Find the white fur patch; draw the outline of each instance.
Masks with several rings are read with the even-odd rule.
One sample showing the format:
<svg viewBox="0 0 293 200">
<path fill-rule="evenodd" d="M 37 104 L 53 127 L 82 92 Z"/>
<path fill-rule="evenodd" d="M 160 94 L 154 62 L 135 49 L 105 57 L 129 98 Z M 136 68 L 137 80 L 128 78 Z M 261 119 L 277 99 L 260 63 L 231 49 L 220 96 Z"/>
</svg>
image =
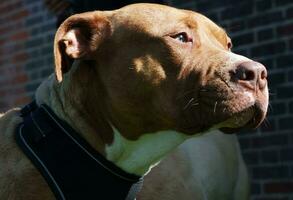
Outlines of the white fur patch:
<svg viewBox="0 0 293 200">
<path fill-rule="evenodd" d="M 229 52 L 228 55 L 228 63 L 234 64 L 233 63 L 241 62 L 252 61 L 252 60 L 244 56 L 236 54 L 232 52 Z"/>
<path fill-rule="evenodd" d="M 132 141 L 125 138 L 119 133 L 117 129 L 113 128 L 114 132 L 114 140 L 113 144 L 106 146 L 106 155 L 107 159 L 111 161 L 124 170 L 130 173 L 141 175 L 146 174 L 154 166 L 168 153 L 189 138 L 191 137 L 175 131 L 162 131 L 154 133 L 145 134 L 141 136 L 138 140 Z"/>
</svg>

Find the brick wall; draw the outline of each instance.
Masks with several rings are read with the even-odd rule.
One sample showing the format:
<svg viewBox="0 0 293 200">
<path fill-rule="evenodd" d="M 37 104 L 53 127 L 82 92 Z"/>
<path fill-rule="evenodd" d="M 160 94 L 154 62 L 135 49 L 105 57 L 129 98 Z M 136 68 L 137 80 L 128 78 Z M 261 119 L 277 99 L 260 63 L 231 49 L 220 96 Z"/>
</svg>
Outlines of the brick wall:
<svg viewBox="0 0 293 200">
<path fill-rule="evenodd" d="M 43 79 L 45 77 L 52 72 L 53 67 L 52 50 L 53 38 L 55 30 L 55 18 L 48 13 L 40 0 L 5 0 L 0 3 L 0 96 L 0 111 L 3 111 L 15 105 L 22 105 L 30 101 L 32 95 L 36 88 Z"/>
<path fill-rule="evenodd" d="M 270 109 L 267 120 L 261 128 L 249 133 L 242 133 L 239 137 L 244 157 L 248 166 L 252 182 L 252 188 L 253 200 L 293 200 L 293 53 L 293 0 L 287 0 L 179 0 L 169 0 L 170 4 L 178 7 L 196 10 L 206 15 L 225 28 L 234 41 L 234 51 L 264 63 L 269 70 L 270 104 Z M 40 0 L 4 0 L 0 4 L 0 112 L 16 105 L 22 105 L 29 101 L 35 89 L 44 78 L 53 71 L 53 62 L 52 53 L 53 37 L 55 30 L 55 18 L 48 13 Z"/>
</svg>

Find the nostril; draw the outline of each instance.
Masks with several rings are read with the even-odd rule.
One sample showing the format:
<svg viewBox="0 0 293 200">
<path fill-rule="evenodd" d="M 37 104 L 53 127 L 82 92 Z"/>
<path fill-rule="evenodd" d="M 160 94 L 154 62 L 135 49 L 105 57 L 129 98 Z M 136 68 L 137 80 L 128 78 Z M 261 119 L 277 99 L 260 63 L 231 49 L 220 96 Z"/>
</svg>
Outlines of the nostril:
<svg viewBox="0 0 293 200">
<path fill-rule="evenodd" d="M 242 86 L 250 89 L 255 90 L 256 88 L 261 89 L 265 88 L 267 83 L 267 71 L 265 67 L 261 64 L 253 61 L 249 61 L 236 65 L 233 71 L 230 71 L 231 76 L 231 80 L 237 83 Z"/>
<path fill-rule="evenodd" d="M 266 79 L 267 77 L 267 71 L 266 70 L 262 70 L 261 73 L 260 79 L 261 78 L 262 79 Z"/>
<path fill-rule="evenodd" d="M 244 67 L 238 67 L 240 68 L 236 69 L 236 71 L 235 75 L 237 80 L 249 81 L 254 80 L 255 80 L 256 76 L 254 71 L 252 70 L 250 70 Z"/>
<path fill-rule="evenodd" d="M 267 77 L 267 71 L 265 67 L 261 65 L 260 68 L 260 72 L 259 79 L 258 84 L 259 82 L 259 87 L 260 89 L 264 89 L 265 88 L 267 84 L 267 79 L 266 81 Z"/>
<path fill-rule="evenodd" d="M 249 80 L 254 80 L 255 78 L 255 73 L 252 71 L 246 71 L 246 79 L 244 80 L 251 81 Z"/>
</svg>

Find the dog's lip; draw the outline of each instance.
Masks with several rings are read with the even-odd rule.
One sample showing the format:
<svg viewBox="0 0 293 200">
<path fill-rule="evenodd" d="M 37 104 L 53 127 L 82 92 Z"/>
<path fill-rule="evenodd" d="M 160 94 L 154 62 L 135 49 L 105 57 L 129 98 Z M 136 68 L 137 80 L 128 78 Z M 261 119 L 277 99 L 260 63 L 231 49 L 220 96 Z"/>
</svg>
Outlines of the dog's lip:
<svg viewBox="0 0 293 200">
<path fill-rule="evenodd" d="M 218 129 L 224 132 L 225 133 L 234 133 L 238 131 L 243 129 L 245 127 L 250 127 L 251 125 L 250 124 L 254 121 L 253 119 L 255 116 L 255 107 L 253 103 L 252 105 L 248 106 L 240 111 L 237 112 L 232 115 L 230 115 L 230 117 L 224 121 L 217 123 L 213 125 L 206 124 L 196 125 L 192 125 L 178 128 L 182 131 L 187 134 L 194 134 L 195 132 L 200 133 L 208 132 L 210 130 L 214 129 Z M 248 118 L 242 115 L 252 115 Z M 244 122 L 241 121 L 245 120 L 244 121 Z M 240 119 L 242 118 L 243 120 Z"/>
<path fill-rule="evenodd" d="M 255 103 L 252 107 L 254 110 L 254 114 L 252 118 L 243 126 L 239 127 L 223 127 L 218 129 L 224 133 L 229 134 L 231 134 L 236 133 L 242 130 L 256 129 L 262 122 L 264 120 L 266 112 L 262 110 L 261 105 L 260 107 L 259 103 Z"/>
<path fill-rule="evenodd" d="M 196 133 L 202 133 L 207 132 L 213 129 L 218 129 L 223 132 L 228 134 L 233 133 L 235 133 L 244 130 L 255 129 L 261 124 L 265 117 L 266 113 L 266 107 L 263 101 L 262 103 L 257 99 L 253 102 L 252 102 L 241 109 L 237 108 L 238 111 L 233 114 L 229 114 L 230 118 L 226 118 L 226 121 L 219 122 L 213 125 L 205 124 L 200 124 L 192 125 L 194 124 L 189 124 L 189 126 L 183 126 L 185 127 L 180 126 L 177 130 L 182 132 L 188 134 L 192 135 Z M 232 116 L 237 117 L 233 120 Z"/>
<path fill-rule="evenodd" d="M 178 128 L 178 131 L 189 135 L 194 135 L 196 133 L 203 133 L 208 131 L 209 129 L 210 131 L 210 127 L 200 127 L 200 128 L 197 126 L 188 126 L 190 127 L 186 127 L 182 128 L 183 127 Z"/>
</svg>

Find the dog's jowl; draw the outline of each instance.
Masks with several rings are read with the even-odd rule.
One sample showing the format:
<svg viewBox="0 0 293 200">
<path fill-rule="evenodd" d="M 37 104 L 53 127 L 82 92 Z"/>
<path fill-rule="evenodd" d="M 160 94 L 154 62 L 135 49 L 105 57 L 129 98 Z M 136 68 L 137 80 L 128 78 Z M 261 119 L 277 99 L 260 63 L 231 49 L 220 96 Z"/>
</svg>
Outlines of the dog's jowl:
<svg viewBox="0 0 293 200">
<path fill-rule="evenodd" d="M 267 71 L 262 64 L 231 52 L 232 41 L 223 29 L 204 16 L 198 13 L 154 4 L 133 4 L 114 11 L 96 11 L 74 15 L 68 18 L 57 30 L 54 43 L 55 72 L 39 86 L 35 94 L 35 101 L 22 109 L 12 109 L 0 117 L 0 199 L 21 200 L 78 199 L 166 199 L 199 200 L 203 199 L 216 200 L 242 200 L 249 198 L 249 183 L 246 170 L 235 135 L 228 134 L 244 129 L 257 127 L 264 120 L 267 110 L 268 102 Z"/>
</svg>

